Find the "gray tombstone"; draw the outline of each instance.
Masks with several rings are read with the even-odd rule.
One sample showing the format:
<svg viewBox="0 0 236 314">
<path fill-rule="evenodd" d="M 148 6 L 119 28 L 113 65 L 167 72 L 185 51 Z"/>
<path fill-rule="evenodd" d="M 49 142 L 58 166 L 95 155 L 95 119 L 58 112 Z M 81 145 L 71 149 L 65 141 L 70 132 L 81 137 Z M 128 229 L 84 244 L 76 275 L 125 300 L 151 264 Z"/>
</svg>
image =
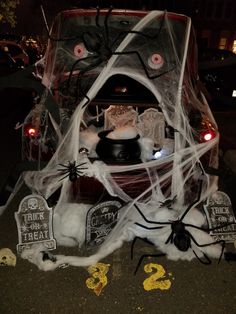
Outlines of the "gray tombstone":
<svg viewBox="0 0 236 314">
<path fill-rule="evenodd" d="M 225 225 L 224 227 L 211 231 L 210 233 L 215 240 L 223 240 L 230 243 L 235 241 L 236 237 L 236 222 L 231 202 L 229 196 L 225 193 L 221 191 L 217 191 L 209 197 L 206 205 L 204 205 L 204 209 L 208 220 L 209 228 L 214 228 L 218 226 Z"/>
<path fill-rule="evenodd" d="M 86 225 L 86 244 L 87 248 L 93 248 L 102 244 L 105 240 L 108 235 L 115 226 L 116 225 L 120 215 L 119 211 L 122 206 L 120 202 L 115 200 L 108 201 L 102 202 L 95 206 L 90 209 L 87 214 Z"/>
<path fill-rule="evenodd" d="M 56 242 L 53 237 L 52 224 L 52 209 L 48 207 L 46 200 L 42 196 L 38 195 L 29 195 L 23 198 L 19 206 L 18 212 L 15 213 L 15 217 L 17 225 L 18 231 L 18 238 L 19 242 L 17 245 L 17 251 L 20 255 L 23 250 L 31 248 L 33 244 L 43 244 L 46 250 L 52 250 L 56 248 Z"/>
<path fill-rule="evenodd" d="M 142 136 L 143 137 L 152 139 L 154 143 L 154 147 L 157 148 L 162 147 L 164 141 L 165 135 L 165 121 L 163 113 L 154 108 L 148 108 L 150 109 L 146 109 L 143 113 L 139 115 L 138 119 L 137 128 Z"/>
</svg>

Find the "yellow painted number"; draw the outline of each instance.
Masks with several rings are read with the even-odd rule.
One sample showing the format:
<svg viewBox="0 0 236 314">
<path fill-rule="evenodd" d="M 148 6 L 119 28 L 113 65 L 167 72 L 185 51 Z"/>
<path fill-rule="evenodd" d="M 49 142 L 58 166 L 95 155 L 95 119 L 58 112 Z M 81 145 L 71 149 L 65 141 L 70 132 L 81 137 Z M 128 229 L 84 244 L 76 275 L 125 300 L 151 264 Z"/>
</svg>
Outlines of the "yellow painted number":
<svg viewBox="0 0 236 314">
<path fill-rule="evenodd" d="M 156 270 L 156 272 L 151 275 L 146 279 L 144 280 L 143 285 L 144 289 L 147 291 L 153 290 L 155 289 L 166 290 L 170 289 L 171 285 L 171 280 L 169 279 L 164 279 L 166 278 L 165 273 L 166 275 L 166 272 L 162 265 L 151 263 L 144 265 L 144 271 L 147 273 L 151 273 Z"/>
<path fill-rule="evenodd" d="M 93 290 L 96 295 L 99 296 L 101 293 L 103 289 L 107 284 L 107 279 L 106 275 L 109 270 L 110 264 L 109 264 L 98 263 L 94 265 L 89 267 L 88 270 L 92 277 L 91 277 L 86 280 L 86 284 L 88 288 Z"/>
</svg>

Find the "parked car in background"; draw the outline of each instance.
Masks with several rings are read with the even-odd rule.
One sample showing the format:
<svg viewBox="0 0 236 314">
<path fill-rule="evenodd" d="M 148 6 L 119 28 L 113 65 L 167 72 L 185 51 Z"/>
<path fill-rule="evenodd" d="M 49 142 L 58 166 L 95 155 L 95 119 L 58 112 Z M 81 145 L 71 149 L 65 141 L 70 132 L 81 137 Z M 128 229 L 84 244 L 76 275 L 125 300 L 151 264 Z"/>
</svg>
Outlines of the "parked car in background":
<svg viewBox="0 0 236 314">
<path fill-rule="evenodd" d="M 1 49 L 0 50 L 0 76 L 2 76 L 7 75 L 13 73 L 16 69 L 17 71 L 17 65 L 15 61 L 8 53 Z"/>
<path fill-rule="evenodd" d="M 30 67 L 24 68 L 17 62 L 4 50 L 0 48 L 0 102 L 1 106 L 0 127 L 0 139 L 4 148 L 2 151 L 2 157 L 5 163 L 0 166 L 1 183 L 0 184 L 0 211 L 2 206 L 5 204 L 11 194 L 18 179 L 19 173 L 17 166 L 21 159 L 21 133 L 17 126 L 21 124 L 24 120 L 29 111 L 34 106 L 34 98 L 35 94 L 30 87 L 13 86 L 10 84 L 7 86 L 11 80 L 17 82 L 17 80 L 22 81 L 21 74 Z M 18 80 L 17 77 L 21 77 Z"/>
<path fill-rule="evenodd" d="M 209 49 L 207 53 L 199 50 L 199 76 L 207 91 L 207 97 L 211 107 L 214 110 L 229 110 L 236 109 L 236 82 L 235 78 L 236 68 L 236 54 L 230 51 L 217 49 Z"/>
<path fill-rule="evenodd" d="M 7 40 L 1 40 L 0 42 L 0 46 L 1 50 L 3 50 L 7 53 L 14 59 L 17 64 L 25 67 L 26 66 L 29 64 L 29 57 L 28 55 L 22 47 L 17 43 L 13 41 Z"/>
<path fill-rule="evenodd" d="M 201 64 L 205 62 L 208 64 L 210 62 L 223 61 L 231 58 L 235 58 L 236 56 L 232 51 L 224 49 L 210 48 L 206 48 L 204 49 L 200 48 L 199 51 L 199 61 Z"/>
<path fill-rule="evenodd" d="M 236 117 L 236 81 L 235 77 L 236 69 L 236 54 L 230 51 L 217 49 L 208 49 L 203 51 L 199 49 L 199 76 L 205 91 L 204 93 L 207 99 L 212 111 L 220 132 L 220 148 L 223 156 L 228 150 L 236 149 L 235 139 L 236 135 L 235 123 Z"/>
</svg>

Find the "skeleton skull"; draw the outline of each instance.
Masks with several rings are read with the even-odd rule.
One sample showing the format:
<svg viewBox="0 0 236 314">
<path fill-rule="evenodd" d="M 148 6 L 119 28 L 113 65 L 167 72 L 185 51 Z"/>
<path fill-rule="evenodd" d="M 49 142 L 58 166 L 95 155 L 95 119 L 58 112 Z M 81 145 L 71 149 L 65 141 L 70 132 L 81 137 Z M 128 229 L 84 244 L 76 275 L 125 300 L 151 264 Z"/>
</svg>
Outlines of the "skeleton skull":
<svg viewBox="0 0 236 314">
<path fill-rule="evenodd" d="M 38 200 L 35 198 L 32 198 L 28 199 L 28 208 L 31 210 L 36 210 L 38 207 Z"/>
<path fill-rule="evenodd" d="M 0 266 L 15 266 L 16 264 L 16 257 L 14 253 L 13 255 L 13 252 L 8 248 L 4 248 L 0 250 Z"/>
</svg>

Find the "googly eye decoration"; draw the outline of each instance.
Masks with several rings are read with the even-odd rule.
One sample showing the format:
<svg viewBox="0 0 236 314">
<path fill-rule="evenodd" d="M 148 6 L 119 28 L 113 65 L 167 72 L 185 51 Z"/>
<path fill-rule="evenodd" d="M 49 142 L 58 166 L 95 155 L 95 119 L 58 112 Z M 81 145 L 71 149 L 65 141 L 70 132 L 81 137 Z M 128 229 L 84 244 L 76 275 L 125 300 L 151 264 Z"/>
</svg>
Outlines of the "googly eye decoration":
<svg viewBox="0 0 236 314">
<path fill-rule="evenodd" d="M 75 57 L 79 59 L 87 57 L 88 53 L 83 43 L 77 43 L 79 44 L 75 45 L 74 49 L 74 53 Z"/>
<path fill-rule="evenodd" d="M 159 69 L 163 66 L 164 62 L 164 61 L 161 55 L 157 53 L 155 53 L 151 55 L 148 60 L 148 64 L 150 68 L 155 69 Z"/>
</svg>

